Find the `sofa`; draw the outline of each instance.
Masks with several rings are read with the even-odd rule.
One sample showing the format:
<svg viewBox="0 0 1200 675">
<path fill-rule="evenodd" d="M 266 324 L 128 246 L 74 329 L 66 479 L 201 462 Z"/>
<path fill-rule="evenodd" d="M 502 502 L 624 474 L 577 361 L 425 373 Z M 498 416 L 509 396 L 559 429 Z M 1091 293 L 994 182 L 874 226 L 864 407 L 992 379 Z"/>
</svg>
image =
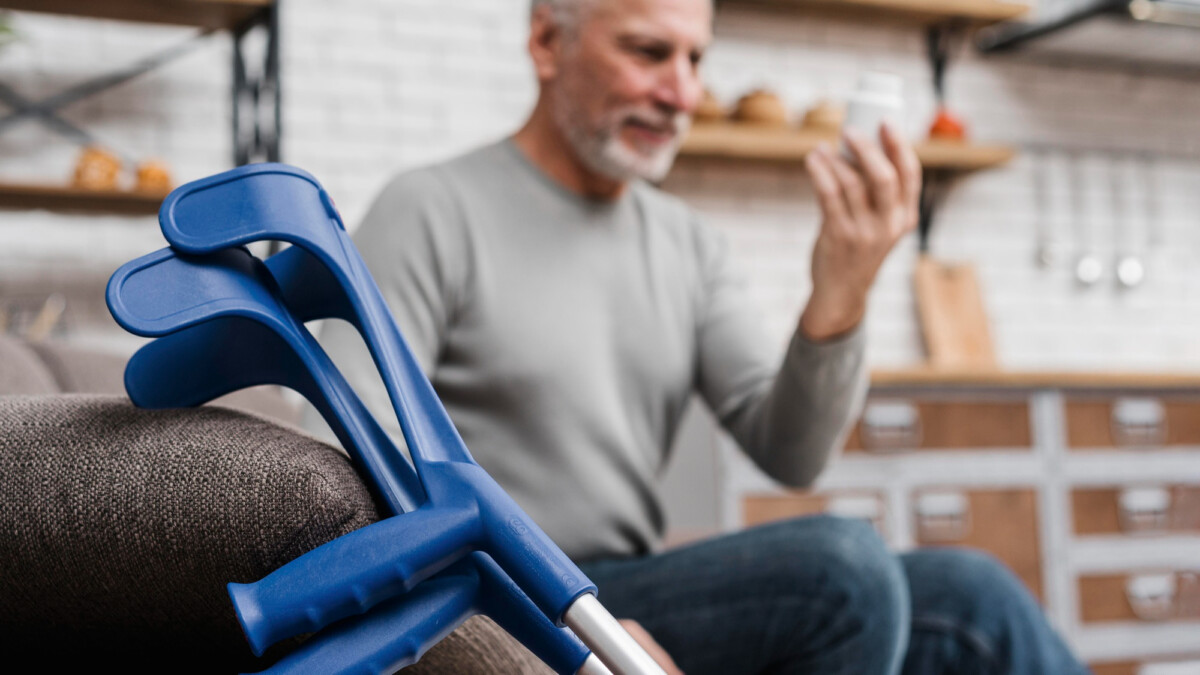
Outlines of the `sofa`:
<svg viewBox="0 0 1200 675">
<path fill-rule="evenodd" d="M 278 391 L 268 387 L 242 392 L 200 408 L 158 411 L 136 409 L 122 393 L 123 360 L 58 343 L 31 344 L 0 334 L 0 641 L 11 664 L 30 657 L 44 669 L 62 672 L 108 664 L 130 672 L 243 672 L 261 670 L 296 646 L 300 639 L 275 646 L 260 660 L 246 646 L 224 588 L 227 581 L 251 582 L 312 548 L 379 519 L 381 511 L 343 453 L 295 427 L 295 407 Z M 470 675 L 486 673 L 546 674 L 549 670 L 488 620 L 476 616 L 404 673 Z"/>
</svg>

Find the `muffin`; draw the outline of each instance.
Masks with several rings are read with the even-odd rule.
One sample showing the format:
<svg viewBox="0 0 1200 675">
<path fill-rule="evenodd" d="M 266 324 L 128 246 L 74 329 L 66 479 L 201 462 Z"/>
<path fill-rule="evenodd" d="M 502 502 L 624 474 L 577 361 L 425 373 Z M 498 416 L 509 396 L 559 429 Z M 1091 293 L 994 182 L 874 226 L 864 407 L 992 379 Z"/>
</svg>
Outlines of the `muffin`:
<svg viewBox="0 0 1200 675">
<path fill-rule="evenodd" d="M 776 94 L 760 89 L 751 92 L 745 95 L 739 100 L 734 113 L 734 118 L 740 122 L 763 126 L 784 127 L 788 126 L 788 116 L 786 108 L 781 100 Z"/>
<path fill-rule="evenodd" d="M 121 161 L 116 155 L 102 148 L 95 146 L 89 146 L 84 148 L 76 164 L 72 183 L 76 188 L 101 191 L 117 189 L 118 178 L 121 170 Z"/>
<path fill-rule="evenodd" d="M 727 116 L 725 108 L 709 89 L 704 91 L 704 97 L 694 113 L 693 117 L 696 122 L 704 123 L 711 122 L 719 122 L 725 120 Z"/>
<path fill-rule="evenodd" d="M 138 165 L 136 176 L 136 191 L 154 194 L 166 194 L 172 189 L 169 171 L 164 163 L 156 160 L 147 160 Z"/>
<path fill-rule="evenodd" d="M 844 107 L 828 100 L 821 100 L 805 112 L 801 127 L 808 130 L 837 134 L 841 128 L 845 117 L 845 111 Z"/>
</svg>

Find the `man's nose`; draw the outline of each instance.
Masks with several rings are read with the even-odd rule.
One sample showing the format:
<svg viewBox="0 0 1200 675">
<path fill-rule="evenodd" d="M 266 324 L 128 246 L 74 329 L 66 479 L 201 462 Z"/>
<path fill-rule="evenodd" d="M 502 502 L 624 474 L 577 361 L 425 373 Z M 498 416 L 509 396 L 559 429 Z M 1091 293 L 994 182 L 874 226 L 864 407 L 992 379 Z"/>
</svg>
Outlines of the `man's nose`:
<svg viewBox="0 0 1200 675">
<path fill-rule="evenodd" d="M 692 113 L 699 104 L 703 94 L 703 88 L 696 68 L 688 57 L 682 56 L 670 60 L 663 67 L 656 91 L 656 97 L 659 104 L 676 112 Z"/>
</svg>

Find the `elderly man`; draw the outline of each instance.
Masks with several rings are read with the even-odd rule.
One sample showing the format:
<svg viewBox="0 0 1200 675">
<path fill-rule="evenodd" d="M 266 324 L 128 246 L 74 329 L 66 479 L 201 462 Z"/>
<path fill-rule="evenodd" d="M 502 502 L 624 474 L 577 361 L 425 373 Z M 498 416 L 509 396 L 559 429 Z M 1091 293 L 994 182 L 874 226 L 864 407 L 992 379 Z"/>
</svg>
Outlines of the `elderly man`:
<svg viewBox="0 0 1200 675">
<path fill-rule="evenodd" d="M 441 165 L 402 174 L 385 187 L 355 237 L 410 344 L 477 460 L 597 583 L 601 599 L 673 672 L 732 673 L 1008 673 L 1065 675 L 1082 672 L 1018 582 L 997 563 L 979 554 L 945 551 L 891 555 L 868 525 L 818 517 L 759 528 L 664 553 L 658 552 L 663 523 L 657 478 L 688 398 L 697 392 L 757 464 L 785 483 L 806 486 L 818 475 L 848 425 L 865 389 L 863 318 L 870 286 L 888 252 L 915 224 L 921 172 L 912 148 L 891 128 L 877 138 L 847 137 L 854 164 L 824 146 L 811 153 L 806 164 L 824 215 L 812 258 L 812 291 L 783 360 L 764 337 L 736 279 L 724 243 L 681 202 L 648 185 L 666 174 L 703 92 L 697 70 L 712 36 L 710 0 L 534 0 L 528 46 L 541 90 L 528 121 L 514 136 Z M 396 425 L 374 367 L 353 331 L 332 324 L 322 339 L 380 420 Z"/>
</svg>

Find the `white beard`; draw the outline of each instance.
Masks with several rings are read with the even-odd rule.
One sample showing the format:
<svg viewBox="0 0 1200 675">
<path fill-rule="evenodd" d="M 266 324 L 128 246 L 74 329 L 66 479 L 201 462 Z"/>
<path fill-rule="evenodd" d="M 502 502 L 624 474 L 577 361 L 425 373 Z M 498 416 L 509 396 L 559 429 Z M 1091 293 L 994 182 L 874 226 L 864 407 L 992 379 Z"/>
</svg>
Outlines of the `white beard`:
<svg viewBox="0 0 1200 675">
<path fill-rule="evenodd" d="M 662 115 L 649 115 L 639 107 L 631 106 L 614 110 L 606 114 L 606 119 L 594 129 L 585 128 L 580 122 L 584 118 L 575 105 L 575 98 L 559 87 L 552 98 L 552 112 L 554 120 L 580 161 L 589 169 L 614 180 L 623 181 L 639 178 L 653 182 L 661 181 L 670 170 L 680 146 L 690 126 L 690 116 L 679 112 L 669 122 L 675 130 L 675 137 L 661 148 L 640 150 L 624 142 L 618 134 L 625 121 L 631 118 L 644 120 L 656 126 L 663 126 Z"/>
</svg>

